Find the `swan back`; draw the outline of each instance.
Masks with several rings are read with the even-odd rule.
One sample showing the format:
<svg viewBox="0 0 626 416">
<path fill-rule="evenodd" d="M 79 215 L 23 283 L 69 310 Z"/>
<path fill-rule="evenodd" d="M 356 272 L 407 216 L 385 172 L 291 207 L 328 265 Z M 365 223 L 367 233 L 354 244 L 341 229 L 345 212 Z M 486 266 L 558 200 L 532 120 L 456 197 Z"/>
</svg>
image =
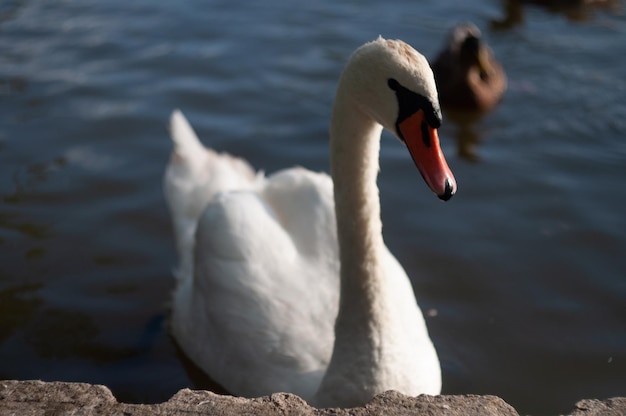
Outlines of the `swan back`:
<svg viewBox="0 0 626 416">
<path fill-rule="evenodd" d="M 328 176 L 299 169 L 289 169 L 269 176 L 258 189 L 220 192 L 208 203 L 198 221 L 194 242 L 193 280 L 179 282 L 174 297 L 173 332 L 189 357 L 231 393 L 248 397 L 256 397 L 280 391 L 288 391 L 310 399 L 319 385 L 332 351 L 333 320 L 337 313 L 338 297 L 338 273 L 337 245 L 332 204 L 332 184 Z M 298 215 L 304 216 L 308 221 L 298 220 Z"/>
</svg>

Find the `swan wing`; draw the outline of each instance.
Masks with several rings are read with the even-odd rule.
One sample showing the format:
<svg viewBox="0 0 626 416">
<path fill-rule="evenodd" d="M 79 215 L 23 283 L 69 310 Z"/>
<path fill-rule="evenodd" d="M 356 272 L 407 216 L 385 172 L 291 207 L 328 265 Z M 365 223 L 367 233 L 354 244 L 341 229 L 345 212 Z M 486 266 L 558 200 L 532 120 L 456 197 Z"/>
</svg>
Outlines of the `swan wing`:
<svg viewBox="0 0 626 416">
<path fill-rule="evenodd" d="M 216 194 L 235 190 L 253 189 L 263 182 L 263 173 L 257 174 L 251 166 L 244 160 L 225 153 L 218 153 L 203 146 L 190 124 L 180 110 L 175 110 L 171 116 L 169 128 L 174 147 L 164 175 L 164 193 L 172 218 L 179 261 L 179 266 L 174 275 L 181 279 L 190 279 L 193 273 L 193 263 L 192 258 L 196 225 L 203 210 Z"/>
<path fill-rule="evenodd" d="M 297 168 L 282 171 L 261 180 L 239 164 L 240 159 L 227 158 L 203 147 L 181 145 L 175 137 L 176 148 L 166 174 L 165 183 L 166 193 L 180 238 L 181 269 L 192 275 L 179 280 L 174 296 L 172 331 L 186 354 L 227 390 L 242 396 L 259 396 L 278 391 L 290 391 L 305 397 L 312 397 L 318 387 L 332 352 L 339 288 L 339 266 L 332 185 L 329 176 Z M 190 135 L 193 131 L 180 124 L 181 130 L 172 134 Z M 191 263 L 186 267 L 182 264 L 186 259 Z"/>
</svg>

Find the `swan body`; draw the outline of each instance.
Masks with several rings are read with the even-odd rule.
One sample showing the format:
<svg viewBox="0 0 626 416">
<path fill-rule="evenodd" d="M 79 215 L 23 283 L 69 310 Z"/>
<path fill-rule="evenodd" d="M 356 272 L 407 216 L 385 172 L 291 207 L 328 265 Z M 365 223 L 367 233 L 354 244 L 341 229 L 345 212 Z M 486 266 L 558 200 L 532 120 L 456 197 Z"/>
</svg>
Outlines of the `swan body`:
<svg viewBox="0 0 626 416">
<path fill-rule="evenodd" d="M 234 395 L 254 397 L 281 391 L 295 393 L 316 406 L 352 406 L 365 404 L 376 394 L 392 388 L 411 395 L 440 393 L 441 377 L 439 361 L 406 273 L 384 244 L 376 180 L 381 130 L 385 126 L 405 142 L 428 186 L 444 200 L 451 198 L 457 187 L 440 149 L 436 131 L 441 119 L 433 75 L 425 59 L 405 43 L 380 38 L 357 49 L 346 66 L 339 83 L 330 127 L 331 177 L 301 168 L 286 169 L 267 176 L 255 172 L 247 162 L 203 147 L 182 113 L 177 110 L 171 116 L 170 131 L 175 146 L 164 179 L 165 195 L 172 215 L 179 257 L 171 323 L 172 334 L 187 355 L 214 380 Z"/>
</svg>

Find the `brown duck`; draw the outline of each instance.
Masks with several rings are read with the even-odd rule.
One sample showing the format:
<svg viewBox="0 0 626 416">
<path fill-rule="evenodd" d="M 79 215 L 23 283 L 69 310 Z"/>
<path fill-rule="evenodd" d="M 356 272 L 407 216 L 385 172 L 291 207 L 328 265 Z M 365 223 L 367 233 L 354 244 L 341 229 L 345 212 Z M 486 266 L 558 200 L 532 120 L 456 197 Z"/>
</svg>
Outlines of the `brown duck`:
<svg viewBox="0 0 626 416">
<path fill-rule="evenodd" d="M 500 101 L 506 89 L 507 84 L 506 76 L 502 67 L 495 57 L 492 50 L 481 38 L 481 32 L 476 26 L 470 23 L 462 23 L 453 28 L 447 40 L 445 48 L 439 53 L 432 66 L 439 94 L 440 102 L 444 110 L 456 112 L 484 113 L 493 109 Z"/>
</svg>

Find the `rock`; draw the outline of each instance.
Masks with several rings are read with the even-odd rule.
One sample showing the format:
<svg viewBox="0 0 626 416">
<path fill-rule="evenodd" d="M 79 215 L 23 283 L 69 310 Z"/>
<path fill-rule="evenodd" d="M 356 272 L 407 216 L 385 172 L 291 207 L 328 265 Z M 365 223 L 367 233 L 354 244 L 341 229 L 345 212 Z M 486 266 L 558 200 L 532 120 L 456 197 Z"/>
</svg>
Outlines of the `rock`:
<svg viewBox="0 0 626 416">
<path fill-rule="evenodd" d="M 0 381 L 0 416 L 18 415 L 24 416 L 101 415 L 138 416 L 167 415 L 193 416 L 214 415 L 219 416 L 244 415 L 365 416 L 382 415 L 461 416 L 519 416 L 515 410 L 503 400 L 494 396 L 465 395 L 449 396 L 427 396 L 410 397 L 393 391 L 389 391 L 379 395 L 363 407 L 344 409 L 317 409 L 308 405 L 304 400 L 293 394 L 279 393 L 264 397 L 251 399 L 220 395 L 207 391 L 181 390 L 166 402 L 159 404 L 127 404 L 118 402 L 107 387 L 82 383 L 27 381 Z M 585 400 L 577 403 L 572 416 L 626 415 L 626 398 L 616 398 L 603 401 Z"/>
<path fill-rule="evenodd" d="M 465 416 L 469 415 L 484 416 L 519 416 L 514 408 L 498 397 L 494 396 L 464 395 L 446 395 L 434 396 L 422 395 L 415 397 L 410 397 L 394 391 L 389 391 L 375 397 L 364 408 L 370 412 L 352 414 L 368 414 L 409 415 L 432 416 L 444 415 L 449 416 Z"/>
<path fill-rule="evenodd" d="M 574 411 L 569 415 L 574 416 L 626 416 L 626 397 L 622 397 L 618 398 L 613 398 L 602 401 L 593 399 L 594 400 L 583 400 L 576 403 Z"/>
<path fill-rule="evenodd" d="M 48 383 L 40 381 L 0 381 L 0 415 L 18 415 L 22 416 L 39 415 L 53 416 L 69 414 L 79 409 L 85 414 L 105 414 L 106 410 L 117 405 L 117 401 L 108 388 L 104 386 L 81 383 L 66 383 L 60 382 Z"/>
</svg>

